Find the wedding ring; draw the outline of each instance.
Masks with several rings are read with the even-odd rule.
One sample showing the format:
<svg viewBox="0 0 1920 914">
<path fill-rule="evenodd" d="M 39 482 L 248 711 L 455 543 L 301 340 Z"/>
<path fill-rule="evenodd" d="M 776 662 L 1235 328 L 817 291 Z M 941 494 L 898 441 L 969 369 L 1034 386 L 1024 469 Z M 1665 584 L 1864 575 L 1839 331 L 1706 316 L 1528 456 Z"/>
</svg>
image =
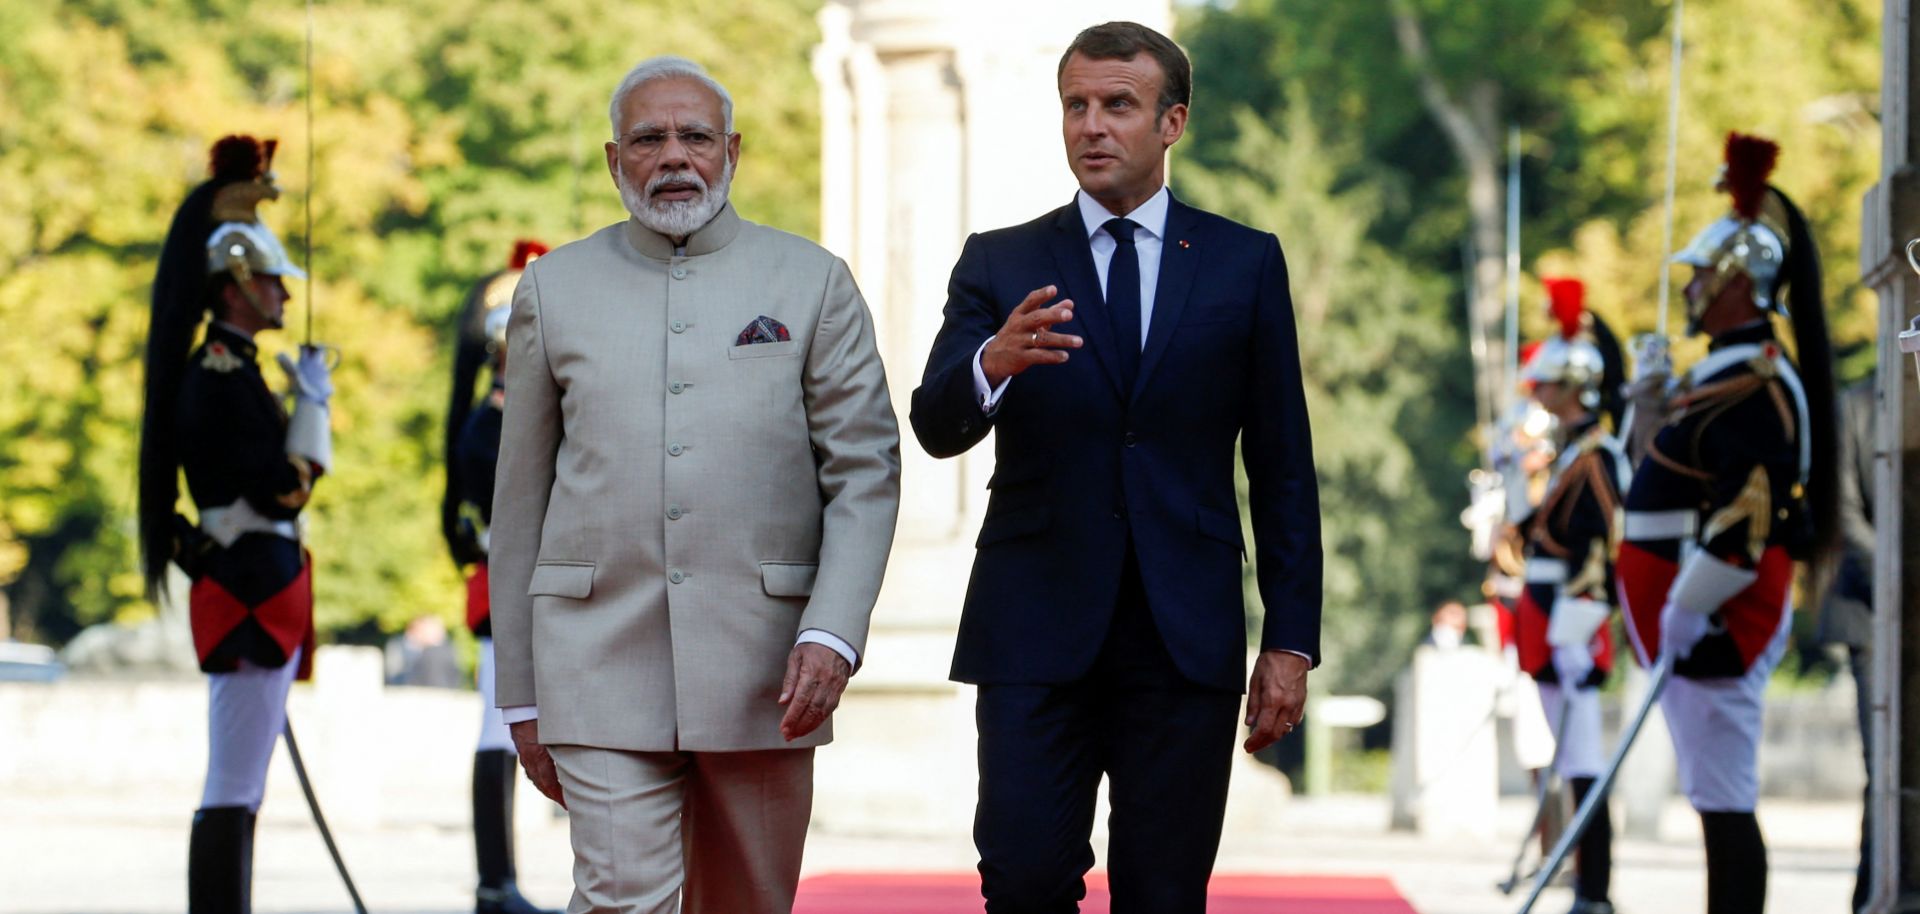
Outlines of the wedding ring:
<svg viewBox="0 0 1920 914">
<path fill-rule="evenodd" d="M 1038 341 L 1039 331 L 1034 331 L 1031 335 L 1030 344 L 1037 347 Z"/>
</svg>

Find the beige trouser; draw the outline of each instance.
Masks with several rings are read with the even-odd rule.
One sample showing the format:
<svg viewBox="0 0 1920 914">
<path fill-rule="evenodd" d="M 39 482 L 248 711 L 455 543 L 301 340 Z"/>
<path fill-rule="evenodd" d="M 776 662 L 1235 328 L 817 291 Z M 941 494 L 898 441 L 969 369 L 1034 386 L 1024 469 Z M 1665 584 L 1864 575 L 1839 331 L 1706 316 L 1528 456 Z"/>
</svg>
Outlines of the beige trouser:
<svg viewBox="0 0 1920 914">
<path fill-rule="evenodd" d="M 813 749 L 700 753 L 627 751 L 559 745 L 550 746 L 570 812 L 575 889 L 567 914 L 790 914 L 794 902 L 812 801 Z"/>
</svg>

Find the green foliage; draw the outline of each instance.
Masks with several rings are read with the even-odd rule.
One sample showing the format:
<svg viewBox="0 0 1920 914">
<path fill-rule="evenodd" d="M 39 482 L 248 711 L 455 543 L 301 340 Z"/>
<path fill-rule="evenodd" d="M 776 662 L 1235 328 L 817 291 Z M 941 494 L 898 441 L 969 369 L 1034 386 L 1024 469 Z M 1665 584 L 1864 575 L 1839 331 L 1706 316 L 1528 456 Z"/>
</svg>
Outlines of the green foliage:
<svg viewBox="0 0 1920 914">
<path fill-rule="evenodd" d="M 1248 111 L 1239 112 L 1231 147 L 1212 152 L 1227 164 L 1212 168 L 1190 166 L 1176 172 L 1180 192 L 1199 206 L 1276 233 L 1285 251 L 1298 321 L 1309 412 L 1313 418 L 1326 566 L 1322 673 L 1337 692 L 1377 693 L 1385 690 L 1416 636 L 1427 605 L 1457 590 L 1471 569 L 1464 561 L 1460 529 L 1452 518 L 1463 502 L 1462 469 L 1444 457 L 1469 420 L 1464 350 L 1449 319 L 1443 284 L 1416 275 L 1366 236 L 1381 207 L 1376 189 L 1343 182 L 1341 163 L 1354 160 L 1351 147 L 1323 139 L 1303 92 L 1294 91 L 1281 130 L 1272 130 Z"/>
<path fill-rule="evenodd" d="M 733 93 L 745 150 L 733 197 L 748 218 L 810 235 L 817 220 L 819 126 L 807 54 L 817 39 L 812 0 L 713 0 L 696 10 L 658 0 L 318 2 L 314 19 L 314 174 L 307 170 L 304 6 L 217 0 L 78 0 L 0 5 L 0 327 L 0 553 L 0 572 L 17 634 L 60 642 L 84 624 L 152 613 L 140 597 L 132 520 L 148 287 L 168 217 L 203 171 L 210 141 L 232 131 L 281 138 L 276 169 L 288 194 L 262 211 L 296 253 L 304 247 L 304 201 L 313 194 L 313 287 L 296 286 L 289 330 L 263 339 L 267 357 L 298 342 L 310 304 L 317 338 L 344 351 L 334 408 L 338 469 L 321 482 L 309 513 L 323 630 L 367 635 L 426 612 L 457 620 L 462 592 L 438 534 L 439 438 L 448 383 L 447 328 L 471 281 L 501 266 L 517 236 L 562 243 L 624 216 L 603 165 L 608 94 L 629 65 L 650 54 L 677 53 L 705 62 Z"/>
</svg>

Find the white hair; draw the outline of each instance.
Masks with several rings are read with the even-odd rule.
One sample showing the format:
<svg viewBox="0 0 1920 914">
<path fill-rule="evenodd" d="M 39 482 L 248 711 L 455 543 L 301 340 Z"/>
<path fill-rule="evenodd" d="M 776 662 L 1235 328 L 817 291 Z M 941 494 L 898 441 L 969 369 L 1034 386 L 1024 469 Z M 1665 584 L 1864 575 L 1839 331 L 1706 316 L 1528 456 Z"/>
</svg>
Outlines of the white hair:
<svg viewBox="0 0 1920 914">
<path fill-rule="evenodd" d="M 609 114 L 613 137 L 617 140 L 630 126 L 621 124 L 621 105 L 628 95 L 645 84 L 658 80 L 672 78 L 688 78 L 698 81 L 714 92 L 720 100 L 723 124 L 721 130 L 730 135 L 733 131 L 733 103 L 729 92 L 698 64 L 686 58 L 672 55 L 663 55 L 646 59 L 634 66 L 624 77 L 612 95 L 609 107 Z"/>
</svg>

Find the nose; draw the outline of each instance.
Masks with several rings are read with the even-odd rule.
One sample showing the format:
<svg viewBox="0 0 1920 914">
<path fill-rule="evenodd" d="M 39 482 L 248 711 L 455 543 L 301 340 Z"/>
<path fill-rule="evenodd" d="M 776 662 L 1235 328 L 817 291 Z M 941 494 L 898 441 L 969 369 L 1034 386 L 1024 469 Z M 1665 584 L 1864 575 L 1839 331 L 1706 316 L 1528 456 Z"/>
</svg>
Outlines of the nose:
<svg viewBox="0 0 1920 914">
<path fill-rule="evenodd" d="M 690 161 L 689 151 L 677 133 L 669 133 L 656 160 L 656 167 L 663 171 L 676 171 L 685 169 Z"/>
</svg>

